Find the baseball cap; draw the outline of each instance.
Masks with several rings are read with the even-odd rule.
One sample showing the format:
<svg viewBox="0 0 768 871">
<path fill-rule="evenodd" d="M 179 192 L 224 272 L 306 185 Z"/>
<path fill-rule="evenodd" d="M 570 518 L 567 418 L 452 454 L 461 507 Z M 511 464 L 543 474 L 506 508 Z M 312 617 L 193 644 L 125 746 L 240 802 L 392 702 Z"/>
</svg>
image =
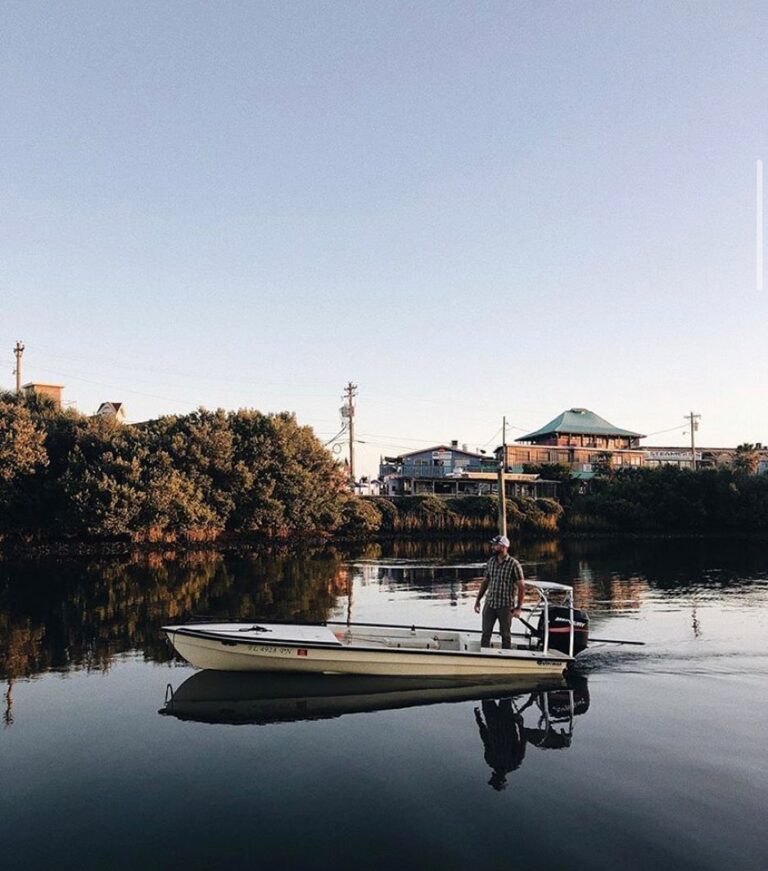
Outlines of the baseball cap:
<svg viewBox="0 0 768 871">
<path fill-rule="evenodd" d="M 508 537 L 503 535 L 496 535 L 491 541 L 492 544 L 496 544 L 504 546 L 509 548 L 510 542 Z"/>
</svg>

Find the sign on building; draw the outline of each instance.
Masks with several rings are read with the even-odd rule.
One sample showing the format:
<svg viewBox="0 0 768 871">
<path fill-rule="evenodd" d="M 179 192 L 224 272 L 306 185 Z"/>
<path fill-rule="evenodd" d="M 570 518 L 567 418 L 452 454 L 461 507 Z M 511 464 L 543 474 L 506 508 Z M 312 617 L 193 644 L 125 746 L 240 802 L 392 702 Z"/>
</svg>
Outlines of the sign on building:
<svg viewBox="0 0 768 871">
<path fill-rule="evenodd" d="M 661 462 L 666 462 L 684 460 L 690 460 L 691 453 L 690 449 L 681 448 L 677 450 L 654 450 L 645 448 L 646 459 L 651 460 L 655 460 Z M 696 460 L 699 461 L 702 459 L 702 453 L 696 450 Z"/>
</svg>

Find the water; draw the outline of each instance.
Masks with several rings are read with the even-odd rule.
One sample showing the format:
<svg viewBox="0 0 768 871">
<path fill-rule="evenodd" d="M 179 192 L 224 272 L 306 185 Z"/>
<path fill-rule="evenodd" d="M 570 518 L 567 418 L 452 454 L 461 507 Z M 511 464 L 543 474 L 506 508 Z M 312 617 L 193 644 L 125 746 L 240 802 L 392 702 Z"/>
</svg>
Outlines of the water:
<svg viewBox="0 0 768 871">
<path fill-rule="evenodd" d="M 577 602 L 590 610 L 593 636 L 645 640 L 646 647 L 590 647 L 567 687 L 488 690 L 329 679 L 328 684 L 254 676 L 218 678 L 175 662 L 157 627 L 193 615 L 271 619 L 343 618 L 350 606 L 354 619 L 477 628 L 472 607 L 484 545 L 398 544 L 347 554 L 304 556 L 179 557 L 0 564 L 0 666 L 5 687 L 4 727 L 0 732 L 0 838 L 3 868 L 217 868 L 229 863 L 287 868 L 466 868 L 605 868 L 758 869 L 768 866 L 766 721 L 768 716 L 768 551 L 763 543 L 693 542 L 576 542 L 529 545 L 518 552 L 530 576 L 575 584 Z"/>
</svg>

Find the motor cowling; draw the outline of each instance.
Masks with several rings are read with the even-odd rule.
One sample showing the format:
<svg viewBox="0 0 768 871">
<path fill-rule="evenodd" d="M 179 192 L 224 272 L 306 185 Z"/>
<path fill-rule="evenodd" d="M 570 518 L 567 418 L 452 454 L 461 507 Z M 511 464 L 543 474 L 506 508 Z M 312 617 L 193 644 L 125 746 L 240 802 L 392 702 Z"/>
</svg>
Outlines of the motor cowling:
<svg viewBox="0 0 768 871">
<path fill-rule="evenodd" d="M 589 709 L 590 699 L 587 678 L 571 673 L 568 677 L 568 688 L 549 691 L 547 693 L 547 700 L 549 712 L 553 719 L 562 721 L 585 714 Z"/>
<path fill-rule="evenodd" d="M 563 606 L 555 605 L 548 608 L 549 636 L 549 649 L 568 654 L 570 642 L 570 609 Z M 573 655 L 576 655 L 588 647 L 589 627 L 589 618 L 587 612 L 579 609 L 573 609 L 574 639 Z M 543 610 L 539 618 L 537 633 L 543 644 L 545 625 L 545 615 Z"/>
</svg>

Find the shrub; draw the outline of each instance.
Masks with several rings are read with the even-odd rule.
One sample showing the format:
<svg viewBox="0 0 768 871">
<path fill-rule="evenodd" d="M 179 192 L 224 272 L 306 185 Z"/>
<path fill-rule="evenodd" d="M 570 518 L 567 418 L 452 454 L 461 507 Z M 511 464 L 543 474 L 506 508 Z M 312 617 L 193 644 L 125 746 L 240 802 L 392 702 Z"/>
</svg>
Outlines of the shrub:
<svg viewBox="0 0 768 871">
<path fill-rule="evenodd" d="M 381 515 L 381 524 L 380 529 L 388 531 L 393 531 L 398 528 L 399 514 L 398 510 L 393 501 L 385 497 L 377 496 L 364 497 L 364 499 L 374 505 L 379 511 Z"/>
<path fill-rule="evenodd" d="M 369 500 L 351 496 L 343 505 L 341 511 L 341 521 L 338 530 L 343 536 L 358 537 L 372 535 L 380 530 L 382 523 L 382 513 L 377 506 Z"/>
</svg>

